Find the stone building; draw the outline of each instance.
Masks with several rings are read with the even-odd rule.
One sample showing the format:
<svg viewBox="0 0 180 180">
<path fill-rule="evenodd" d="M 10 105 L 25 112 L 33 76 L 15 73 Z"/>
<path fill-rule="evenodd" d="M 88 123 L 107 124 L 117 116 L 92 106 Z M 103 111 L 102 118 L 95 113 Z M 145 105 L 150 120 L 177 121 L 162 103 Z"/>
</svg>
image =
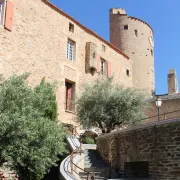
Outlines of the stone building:
<svg viewBox="0 0 180 180">
<path fill-rule="evenodd" d="M 168 75 L 167 74 L 168 89 L 168 93 L 166 94 L 157 95 L 150 99 L 151 107 L 146 110 L 146 114 L 149 122 L 156 121 L 157 121 L 158 117 L 157 119 L 158 110 L 155 104 L 156 99 L 157 97 L 161 99 L 162 100 L 162 104 L 160 108 L 160 120 L 164 120 L 178 118 L 180 117 L 180 93 L 178 93 L 178 83 L 175 69 L 170 69 Z"/>
<path fill-rule="evenodd" d="M 117 47 L 127 54 L 131 59 L 132 61 L 132 81 L 133 87 L 148 90 L 152 92 L 154 92 L 155 87 L 155 83 L 154 62 L 154 44 L 153 35 L 154 33 L 152 28 L 145 22 L 137 18 L 133 17 L 127 15 L 125 10 L 123 9 L 111 9 L 110 12 L 110 42 Z"/>
<path fill-rule="evenodd" d="M 110 22 L 111 42 L 108 42 L 91 30 L 84 26 L 60 9 L 56 7 L 47 0 L 0 0 L 0 42 L 1 46 L 0 51 L 0 72 L 4 77 L 8 77 L 14 73 L 19 74 L 26 72 L 30 72 L 31 74 L 28 80 L 30 85 L 34 86 L 40 82 L 44 76 L 48 82 L 56 81 L 58 84 L 57 95 L 59 122 L 70 124 L 75 124 L 74 113 L 74 108 L 72 102 L 75 97 L 75 93 L 79 95 L 83 84 L 89 82 L 93 81 L 100 76 L 113 76 L 116 82 L 127 87 L 134 87 L 147 90 L 149 92 L 154 91 L 154 77 L 153 32 L 152 28 L 142 20 L 128 16 L 124 10 L 120 9 L 110 9 Z"/>
</svg>

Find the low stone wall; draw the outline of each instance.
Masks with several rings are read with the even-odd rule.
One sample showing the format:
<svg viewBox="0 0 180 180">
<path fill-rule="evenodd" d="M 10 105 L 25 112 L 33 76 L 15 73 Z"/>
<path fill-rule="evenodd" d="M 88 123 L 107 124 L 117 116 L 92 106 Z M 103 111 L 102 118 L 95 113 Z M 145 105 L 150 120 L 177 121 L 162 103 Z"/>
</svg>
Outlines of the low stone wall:
<svg viewBox="0 0 180 180">
<path fill-rule="evenodd" d="M 109 161 L 112 165 L 112 167 L 117 168 L 124 170 L 124 166 L 126 162 L 134 162 L 149 161 L 149 175 L 159 180 L 174 180 L 180 179 L 180 119 L 178 120 L 168 120 L 161 122 L 156 123 L 149 125 L 141 125 L 143 126 L 128 129 L 119 131 L 105 135 L 101 136 L 97 139 L 97 149 L 100 153 L 104 160 Z"/>
</svg>

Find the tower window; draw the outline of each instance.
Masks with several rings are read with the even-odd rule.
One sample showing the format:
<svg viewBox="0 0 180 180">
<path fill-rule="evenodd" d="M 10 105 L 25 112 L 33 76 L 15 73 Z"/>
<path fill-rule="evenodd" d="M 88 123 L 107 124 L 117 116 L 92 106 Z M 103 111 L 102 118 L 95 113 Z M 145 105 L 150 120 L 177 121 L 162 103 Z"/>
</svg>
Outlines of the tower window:
<svg viewBox="0 0 180 180">
<path fill-rule="evenodd" d="M 154 55 L 152 48 L 151 50 L 151 54 L 153 57 L 153 53 Z"/>
<path fill-rule="evenodd" d="M 138 32 L 139 31 L 135 30 L 135 36 L 138 37 Z"/>
<path fill-rule="evenodd" d="M 71 23 L 69 23 L 69 31 L 73 33 L 74 33 L 74 25 Z"/>
<path fill-rule="evenodd" d="M 128 25 L 124 25 L 124 30 L 128 30 Z"/>
<path fill-rule="evenodd" d="M 126 75 L 129 76 L 130 76 L 130 72 L 127 68 L 126 70 Z"/>
</svg>

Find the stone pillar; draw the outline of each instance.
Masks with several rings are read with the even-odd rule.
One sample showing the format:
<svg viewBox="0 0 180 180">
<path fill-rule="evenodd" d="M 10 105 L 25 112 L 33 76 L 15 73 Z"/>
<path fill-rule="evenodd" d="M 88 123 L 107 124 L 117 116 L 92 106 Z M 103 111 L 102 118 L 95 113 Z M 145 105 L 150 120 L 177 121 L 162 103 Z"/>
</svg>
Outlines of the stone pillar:
<svg viewBox="0 0 180 180">
<path fill-rule="evenodd" d="M 168 94 L 174 94 L 178 93 L 178 84 L 177 80 L 176 73 L 175 69 L 170 69 L 168 75 Z"/>
</svg>

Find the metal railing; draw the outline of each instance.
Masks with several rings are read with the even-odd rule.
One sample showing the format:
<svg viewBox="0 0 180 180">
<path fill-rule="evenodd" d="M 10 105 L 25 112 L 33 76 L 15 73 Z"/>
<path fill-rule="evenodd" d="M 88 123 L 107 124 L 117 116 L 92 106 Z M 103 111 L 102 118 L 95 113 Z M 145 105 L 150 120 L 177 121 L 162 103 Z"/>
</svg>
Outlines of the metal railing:
<svg viewBox="0 0 180 180">
<path fill-rule="evenodd" d="M 87 175 L 87 180 L 88 180 L 93 177 L 94 177 L 94 173 L 93 175 L 92 173 L 85 170 L 76 165 L 73 161 L 73 159 L 74 155 L 79 153 L 81 156 L 82 151 L 83 153 L 82 148 L 82 136 L 78 134 L 77 130 L 76 129 L 78 126 L 74 128 L 73 127 L 72 134 L 72 135 L 76 137 L 77 136 L 81 137 L 80 138 L 80 146 L 76 148 L 78 149 L 72 150 L 72 151 L 70 155 L 70 161 L 71 173 L 75 172 L 76 173 L 74 170 L 73 166 L 74 166 L 80 170 L 86 173 Z"/>
<path fill-rule="evenodd" d="M 165 113 L 164 113 L 157 115 L 156 115 L 149 117 L 141 119 L 136 122 L 139 122 L 141 124 L 150 124 L 152 123 L 166 120 L 171 119 L 173 120 L 174 119 L 180 118 L 180 110 L 175 110 L 177 111 L 173 111 Z M 157 118 L 160 117 L 160 119 Z"/>
</svg>

